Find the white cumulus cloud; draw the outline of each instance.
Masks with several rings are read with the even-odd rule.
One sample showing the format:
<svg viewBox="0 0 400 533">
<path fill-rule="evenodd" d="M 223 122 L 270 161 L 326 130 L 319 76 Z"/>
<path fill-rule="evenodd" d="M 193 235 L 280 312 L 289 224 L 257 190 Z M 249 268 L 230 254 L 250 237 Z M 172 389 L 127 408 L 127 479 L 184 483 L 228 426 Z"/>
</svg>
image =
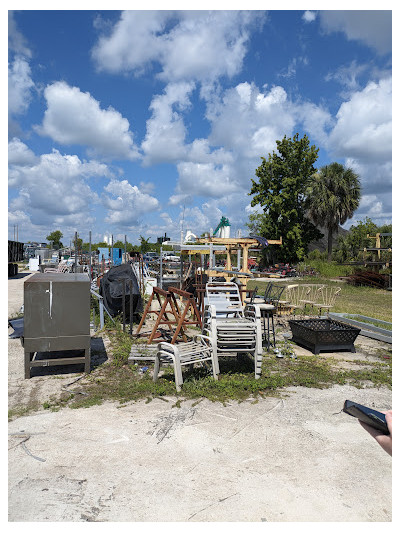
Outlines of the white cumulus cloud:
<svg viewBox="0 0 400 533">
<path fill-rule="evenodd" d="M 376 82 L 371 82 L 362 90 L 353 93 L 350 99 L 342 104 L 336 116 L 337 122 L 330 135 L 329 145 L 333 153 L 340 157 L 350 157 L 366 162 L 391 160 L 392 146 L 392 106 L 391 102 L 392 92 L 392 85 L 390 77 Z"/>
<path fill-rule="evenodd" d="M 90 217 L 90 207 L 92 203 L 98 201 L 97 196 L 90 187 L 90 179 L 97 177 L 106 177 L 111 176 L 106 166 L 95 161 L 83 162 L 75 155 L 61 155 L 57 150 L 34 159 L 29 164 L 27 160 L 15 157 L 9 169 L 9 188 L 18 190 L 18 196 L 10 200 L 10 211 L 23 211 L 32 219 L 32 223 L 37 225 L 58 223 L 63 224 L 73 224 L 80 219 L 88 221 Z M 29 153 L 29 148 L 25 148 L 14 141 L 13 145 L 19 147 L 19 153 Z"/>
<path fill-rule="evenodd" d="M 174 162 L 185 157 L 186 152 L 185 141 L 187 131 L 184 122 L 183 117 L 181 113 L 190 106 L 189 95 L 194 88 L 194 84 L 188 83 L 179 83 L 177 84 L 169 84 L 165 89 L 164 94 L 155 96 L 152 101 L 150 107 L 152 114 L 151 118 L 147 122 L 147 126 L 146 135 L 141 147 L 144 153 L 144 157 L 143 161 L 145 165 L 161 162 Z"/>
<path fill-rule="evenodd" d="M 129 122 L 117 111 L 111 107 L 102 110 L 99 103 L 89 92 L 81 92 L 78 87 L 72 87 L 64 82 L 57 82 L 46 87 L 44 94 L 47 104 L 42 125 L 36 128 L 40 134 L 48 136 L 58 143 L 65 145 L 82 145 L 88 148 L 89 154 L 103 158 L 124 159 L 133 160 L 139 157 L 138 150 L 133 140 L 133 135 L 129 128 Z"/>
<path fill-rule="evenodd" d="M 159 70 L 159 77 L 168 82 L 185 80 L 208 81 L 221 76 L 231 77 L 239 72 L 246 52 L 251 28 L 256 25 L 261 25 L 265 15 L 259 12 L 223 11 L 124 11 L 109 35 L 103 35 L 92 51 L 92 56 L 99 68 L 114 73 L 131 71 L 140 74 L 156 63 Z"/>
<path fill-rule="evenodd" d="M 343 11 L 339 10 L 333 11 L 326 10 L 319 12 L 321 27 L 326 33 L 342 31 L 346 35 L 349 40 L 357 40 L 362 42 L 368 46 L 376 49 L 378 53 L 382 54 L 391 52 L 392 46 L 392 14 L 390 10 L 370 10 L 366 11 L 360 10 L 353 10 Z"/>
<path fill-rule="evenodd" d="M 8 147 L 8 161 L 9 165 L 31 166 L 35 164 L 38 159 L 32 150 L 18 138 L 15 137 L 9 142 Z"/>
<path fill-rule="evenodd" d="M 316 12 L 311 11 L 307 10 L 307 12 L 306 10 L 302 16 L 302 19 L 307 23 L 313 22 L 316 18 Z"/>
<path fill-rule="evenodd" d="M 159 201 L 154 197 L 141 191 L 136 185 L 132 185 L 126 180 L 121 180 L 112 179 L 104 189 L 102 200 L 104 206 L 108 209 L 105 221 L 110 224 L 114 224 L 123 227 L 136 226 L 144 215 L 156 211 L 159 207 Z"/>
<path fill-rule="evenodd" d="M 8 71 L 8 107 L 10 115 L 18 115 L 26 112 L 31 101 L 34 84 L 31 78 L 31 70 L 28 61 L 23 57 L 17 56 L 9 66 Z"/>
<path fill-rule="evenodd" d="M 14 12 L 10 10 L 8 13 L 8 40 L 9 50 L 19 55 L 29 58 L 32 56 L 31 50 L 30 49 L 25 38 L 18 28 L 16 22 L 14 18 Z"/>
</svg>

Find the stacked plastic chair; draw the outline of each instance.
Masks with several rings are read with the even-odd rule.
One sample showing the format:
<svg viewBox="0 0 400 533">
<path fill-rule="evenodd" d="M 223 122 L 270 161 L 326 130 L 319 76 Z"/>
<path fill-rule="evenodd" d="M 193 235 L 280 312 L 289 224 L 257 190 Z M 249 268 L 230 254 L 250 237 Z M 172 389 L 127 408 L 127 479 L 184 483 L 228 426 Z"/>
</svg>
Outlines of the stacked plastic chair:
<svg viewBox="0 0 400 533">
<path fill-rule="evenodd" d="M 254 355 L 255 367 L 255 379 L 259 378 L 261 374 L 262 352 L 262 339 L 261 316 L 257 306 L 250 304 L 243 308 L 238 287 L 235 283 L 223 282 L 213 282 L 206 285 L 205 307 L 203 318 L 203 335 L 210 337 L 216 359 L 222 356 L 236 356 L 241 353 L 248 353 Z"/>
<path fill-rule="evenodd" d="M 182 367 L 187 365 L 191 366 L 197 363 L 211 363 L 213 376 L 217 381 L 219 372 L 218 360 L 214 352 L 210 338 L 202 335 L 196 335 L 191 342 L 176 344 L 164 342 L 159 343 L 155 359 L 153 381 L 157 381 L 160 368 L 162 364 L 172 365 L 174 369 L 176 390 L 179 392 L 183 383 Z"/>
</svg>

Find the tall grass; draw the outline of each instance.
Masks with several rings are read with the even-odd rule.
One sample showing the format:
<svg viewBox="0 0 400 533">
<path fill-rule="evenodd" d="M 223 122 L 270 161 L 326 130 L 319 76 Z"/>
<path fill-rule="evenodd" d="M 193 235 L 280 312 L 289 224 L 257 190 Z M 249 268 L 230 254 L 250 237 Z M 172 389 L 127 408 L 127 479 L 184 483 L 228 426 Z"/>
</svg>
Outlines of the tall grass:
<svg viewBox="0 0 400 533">
<path fill-rule="evenodd" d="M 351 275 L 354 271 L 354 267 L 350 265 L 341 265 L 334 261 L 329 262 L 322 259 L 308 259 L 303 263 L 298 264 L 298 271 L 302 271 L 306 269 L 306 266 L 311 267 L 319 273 L 321 277 L 328 277 L 330 278 Z"/>
</svg>

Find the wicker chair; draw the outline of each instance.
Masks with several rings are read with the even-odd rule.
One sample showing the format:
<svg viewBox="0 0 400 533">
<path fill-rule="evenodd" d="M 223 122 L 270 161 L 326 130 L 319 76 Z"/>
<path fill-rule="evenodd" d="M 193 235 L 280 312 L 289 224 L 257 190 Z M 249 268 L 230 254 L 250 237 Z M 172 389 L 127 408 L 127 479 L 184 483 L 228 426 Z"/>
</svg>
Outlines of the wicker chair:
<svg viewBox="0 0 400 533">
<path fill-rule="evenodd" d="M 311 289 L 308 285 L 304 285 L 295 284 L 287 286 L 285 298 L 287 299 L 288 303 L 288 307 L 290 307 L 294 315 L 296 315 L 296 311 L 300 310 L 302 315 L 303 313 L 304 315 L 305 303 L 308 300 Z"/>
<path fill-rule="evenodd" d="M 303 304 L 304 309 L 304 313 L 306 311 L 306 307 L 308 306 L 312 307 L 316 302 L 318 297 L 319 292 L 318 292 L 320 288 L 324 288 L 325 286 L 326 285 L 316 284 L 310 284 L 303 287 L 308 287 L 309 289 L 304 296 L 305 297 L 300 299 L 300 303 Z"/>
<path fill-rule="evenodd" d="M 341 288 L 333 287 L 329 287 L 323 286 L 325 287 L 320 287 L 317 291 L 316 297 L 316 301 L 314 302 L 313 306 L 319 309 L 319 316 L 321 316 L 322 310 L 326 310 L 329 317 L 329 310 L 334 306 L 335 302 L 341 291 Z"/>
</svg>

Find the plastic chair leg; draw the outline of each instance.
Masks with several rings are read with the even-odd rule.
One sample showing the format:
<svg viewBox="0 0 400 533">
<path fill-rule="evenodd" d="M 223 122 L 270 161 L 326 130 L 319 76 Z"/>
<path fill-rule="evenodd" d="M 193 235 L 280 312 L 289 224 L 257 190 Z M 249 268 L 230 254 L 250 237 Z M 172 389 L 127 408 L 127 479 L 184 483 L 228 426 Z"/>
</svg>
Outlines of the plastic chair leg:
<svg viewBox="0 0 400 533">
<path fill-rule="evenodd" d="M 175 380 L 176 388 L 177 392 L 180 392 L 183 382 L 182 371 L 180 363 L 175 356 L 173 359 L 173 363 L 175 376 Z"/>
<path fill-rule="evenodd" d="M 156 382 L 158 378 L 158 375 L 160 367 L 160 359 L 158 354 L 156 354 L 154 365 L 153 377 L 153 381 Z"/>
</svg>

